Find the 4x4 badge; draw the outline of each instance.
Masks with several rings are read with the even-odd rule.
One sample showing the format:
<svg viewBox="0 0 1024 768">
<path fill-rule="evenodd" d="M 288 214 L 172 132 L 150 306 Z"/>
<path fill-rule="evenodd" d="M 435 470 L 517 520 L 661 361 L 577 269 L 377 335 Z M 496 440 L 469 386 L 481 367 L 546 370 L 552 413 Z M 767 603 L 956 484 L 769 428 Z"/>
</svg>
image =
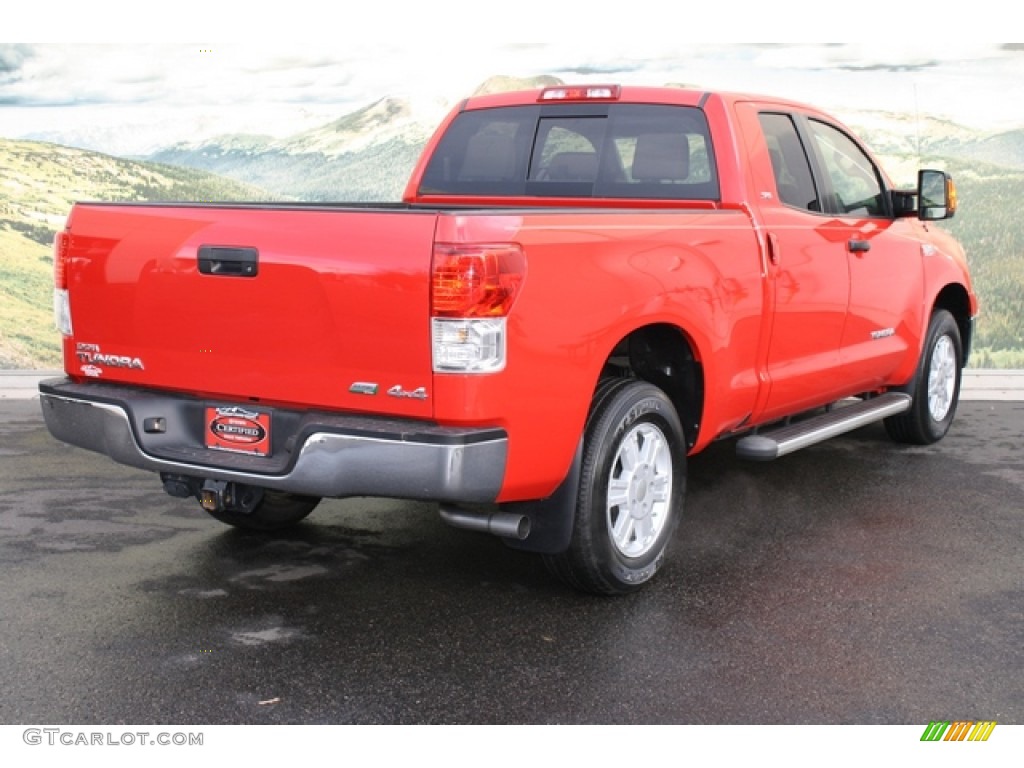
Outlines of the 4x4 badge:
<svg viewBox="0 0 1024 768">
<path fill-rule="evenodd" d="M 423 400 L 427 399 L 428 395 L 425 387 L 420 387 L 412 391 L 407 391 L 400 385 L 395 385 L 388 390 L 387 394 L 393 397 L 419 399 Z"/>
</svg>

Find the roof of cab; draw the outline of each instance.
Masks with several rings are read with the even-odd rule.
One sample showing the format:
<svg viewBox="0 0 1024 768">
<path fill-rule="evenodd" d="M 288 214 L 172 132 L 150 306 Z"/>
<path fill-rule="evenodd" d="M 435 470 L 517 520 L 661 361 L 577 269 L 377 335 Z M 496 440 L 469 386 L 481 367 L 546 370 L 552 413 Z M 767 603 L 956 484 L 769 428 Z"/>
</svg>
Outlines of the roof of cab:
<svg viewBox="0 0 1024 768">
<path fill-rule="evenodd" d="M 618 96 L 611 99 L 605 98 L 596 100 L 607 103 L 630 103 L 663 104 L 686 106 L 700 106 L 713 96 L 727 103 L 746 101 L 755 101 L 794 107 L 804 111 L 821 112 L 810 105 L 788 99 L 766 95 L 704 90 L 691 87 L 673 86 L 627 86 L 607 86 L 618 89 Z M 467 110 L 546 103 L 550 104 L 579 102 L 583 100 L 573 100 L 541 102 L 541 94 L 546 90 L 554 88 L 596 87 L 592 85 L 580 86 L 566 85 L 505 92 L 469 97 L 461 104 L 461 109 Z"/>
<path fill-rule="evenodd" d="M 575 99 L 544 101 L 540 96 L 545 90 L 554 89 L 612 88 L 617 92 L 614 98 L 595 98 L 591 103 L 656 104 L 703 108 L 717 103 L 719 108 L 731 112 L 733 105 L 745 102 L 755 103 L 761 109 L 779 110 L 823 118 L 845 129 L 845 125 L 831 113 L 807 103 L 782 97 L 743 92 L 702 90 L 693 87 L 673 86 L 621 86 L 610 84 L 567 84 L 469 97 L 456 107 L 452 114 L 462 111 L 516 106 L 572 104 L 587 103 L 587 99 Z"/>
</svg>

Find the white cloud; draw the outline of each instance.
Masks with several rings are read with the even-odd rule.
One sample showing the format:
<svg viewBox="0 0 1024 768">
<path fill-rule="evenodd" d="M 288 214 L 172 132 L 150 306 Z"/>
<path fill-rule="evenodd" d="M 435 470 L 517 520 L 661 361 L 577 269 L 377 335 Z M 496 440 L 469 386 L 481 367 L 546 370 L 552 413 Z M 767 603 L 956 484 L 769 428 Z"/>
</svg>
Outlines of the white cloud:
<svg viewBox="0 0 1024 768">
<path fill-rule="evenodd" d="M 489 76 L 553 74 L 566 80 L 656 84 L 681 81 L 705 88 L 762 92 L 812 102 L 834 111 L 875 108 L 949 117 L 983 127 L 1023 122 L 1019 106 L 1024 100 L 1024 52 L 1003 50 L 994 45 L 850 44 L 762 45 L 661 43 L 626 34 L 618 44 L 571 35 L 564 43 L 510 43 L 431 32 L 405 44 L 362 38 L 349 26 L 330 44 L 317 40 L 308 44 L 206 43 L 102 44 L 0 46 L 0 136 L 78 136 L 80 143 L 114 152 L 142 153 L 164 144 L 229 132 L 268 133 L 281 136 L 321 124 L 389 95 L 418 100 L 455 99 L 467 94 Z"/>
</svg>

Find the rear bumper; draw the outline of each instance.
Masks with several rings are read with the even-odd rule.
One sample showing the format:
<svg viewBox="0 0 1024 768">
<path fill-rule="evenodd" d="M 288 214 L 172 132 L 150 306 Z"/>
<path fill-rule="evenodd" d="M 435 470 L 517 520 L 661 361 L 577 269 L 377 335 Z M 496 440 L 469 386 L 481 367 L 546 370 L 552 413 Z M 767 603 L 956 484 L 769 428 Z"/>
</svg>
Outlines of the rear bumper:
<svg viewBox="0 0 1024 768">
<path fill-rule="evenodd" d="M 449 428 L 413 420 L 378 418 L 318 411 L 304 412 L 274 409 L 273 415 L 277 436 L 272 458 L 212 450 L 204 446 L 202 413 L 207 405 L 220 405 L 196 398 L 102 383 L 76 383 L 64 378 L 44 380 L 39 386 L 43 416 L 51 435 L 64 442 L 106 455 L 120 463 L 147 470 L 237 482 L 288 492 L 323 497 L 375 496 L 471 503 L 493 502 L 501 491 L 507 455 L 507 434 L 498 428 Z M 147 433 L 144 426 L 151 419 L 162 419 L 166 429 L 157 434 Z"/>
</svg>

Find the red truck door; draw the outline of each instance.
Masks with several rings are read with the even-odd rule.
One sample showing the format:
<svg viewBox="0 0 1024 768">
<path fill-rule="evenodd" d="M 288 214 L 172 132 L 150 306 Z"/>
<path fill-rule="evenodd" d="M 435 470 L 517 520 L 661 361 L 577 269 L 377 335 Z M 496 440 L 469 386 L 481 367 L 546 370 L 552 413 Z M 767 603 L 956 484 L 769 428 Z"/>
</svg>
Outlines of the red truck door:
<svg viewBox="0 0 1024 768">
<path fill-rule="evenodd" d="M 740 104 L 742 116 L 766 246 L 769 304 L 775 304 L 764 366 L 767 383 L 754 418 L 761 421 L 827 402 L 844 389 L 840 350 L 850 292 L 850 278 L 843 235 L 835 230 L 833 217 L 823 213 L 821 195 L 812 170 L 808 149 L 791 115 Z"/>
<path fill-rule="evenodd" d="M 841 342 L 843 376 L 849 387 L 865 391 L 890 383 L 892 375 L 909 359 L 916 360 L 923 326 L 923 267 L 919 221 L 915 218 L 894 218 L 881 173 L 871 158 L 851 137 L 838 127 L 821 119 L 809 118 L 806 125 L 822 171 L 826 207 L 833 215 L 828 223 L 835 239 L 845 248 L 849 264 L 850 302 Z"/>
</svg>

